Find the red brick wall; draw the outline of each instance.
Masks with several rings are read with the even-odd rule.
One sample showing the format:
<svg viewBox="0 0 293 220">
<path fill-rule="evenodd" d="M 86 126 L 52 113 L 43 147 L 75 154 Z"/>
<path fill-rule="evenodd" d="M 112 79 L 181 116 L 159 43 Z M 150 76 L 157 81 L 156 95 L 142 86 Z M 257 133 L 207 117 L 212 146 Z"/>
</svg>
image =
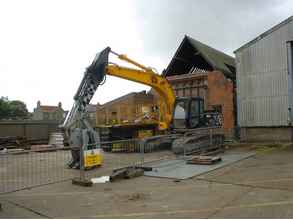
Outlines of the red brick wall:
<svg viewBox="0 0 293 220">
<path fill-rule="evenodd" d="M 208 108 L 210 108 L 210 110 L 213 105 L 222 105 L 223 121 L 223 128 L 226 129 L 230 129 L 234 128 L 234 115 L 233 94 L 233 82 L 225 78 L 225 77 L 221 72 L 217 71 L 213 71 L 208 74 L 208 92 L 207 97 L 208 95 L 207 102 Z"/>
<path fill-rule="evenodd" d="M 152 109 L 154 101 L 153 100 L 153 96 L 145 93 L 136 93 L 135 95 L 131 95 L 121 100 L 115 101 L 109 104 L 100 105 L 96 112 L 96 124 L 99 125 L 111 124 L 115 122 L 121 124 L 125 121 L 132 123 L 137 119 L 143 116 L 142 108 L 145 107 L 149 107 L 147 108 Z M 116 112 L 116 114 L 112 114 L 112 112 Z"/>
<path fill-rule="evenodd" d="M 222 105 L 223 121 L 223 128 L 229 132 L 234 126 L 234 117 L 233 94 L 233 84 L 231 80 L 226 79 L 223 73 L 219 71 L 215 71 L 211 72 L 195 74 L 186 74 L 167 77 L 168 81 L 172 84 L 172 86 L 175 91 L 176 96 L 192 96 L 194 97 L 199 96 L 205 99 L 205 108 L 208 110 L 213 110 L 213 106 L 218 105 Z M 190 90 L 187 92 L 185 91 Z"/>
</svg>

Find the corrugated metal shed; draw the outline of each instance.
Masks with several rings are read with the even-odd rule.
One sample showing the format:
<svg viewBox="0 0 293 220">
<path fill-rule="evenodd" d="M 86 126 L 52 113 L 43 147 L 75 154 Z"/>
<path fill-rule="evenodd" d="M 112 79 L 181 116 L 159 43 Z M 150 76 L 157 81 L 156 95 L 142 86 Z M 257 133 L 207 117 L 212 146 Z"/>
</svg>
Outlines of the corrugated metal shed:
<svg viewBox="0 0 293 220">
<path fill-rule="evenodd" d="M 287 126 L 288 124 L 289 113 L 288 108 L 292 107 L 292 103 L 288 100 L 292 99 L 293 94 L 289 92 L 290 76 L 288 79 L 287 42 L 293 39 L 293 16 L 284 21 L 238 49 L 235 51 L 236 57 L 236 66 L 237 72 L 236 76 L 237 88 L 238 120 L 240 127 L 247 127 L 270 126 Z"/>
</svg>

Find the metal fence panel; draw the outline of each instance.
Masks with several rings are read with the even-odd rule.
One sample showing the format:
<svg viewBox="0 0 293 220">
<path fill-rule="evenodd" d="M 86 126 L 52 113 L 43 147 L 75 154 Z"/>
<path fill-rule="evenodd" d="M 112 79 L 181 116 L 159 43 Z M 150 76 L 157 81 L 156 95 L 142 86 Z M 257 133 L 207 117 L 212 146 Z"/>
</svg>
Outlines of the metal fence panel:
<svg viewBox="0 0 293 220">
<path fill-rule="evenodd" d="M 101 143 L 104 148 L 110 152 L 103 152 L 103 162 L 101 167 L 88 170 L 86 169 L 68 169 L 68 163 L 71 159 L 71 147 L 52 147 L 45 149 L 23 150 L 18 152 L 4 153 L 0 153 L 0 194 L 26 189 L 38 186 L 77 178 L 89 180 L 98 177 L 111 174 L 114 169 L 118 169 L 124 167 L 136 167 L 147 166 L 148 163 L 158 160 L 163 160 L 177 157 L 171 151 L 171 142 L 177 138 L 184 135 L 173 134 L 169 135 L 164 135 L 153 137 L 147 141 L 143 141 L 140 139 L 135 139 L 105 142 Z M 186 139 L 200 134 L 210 135 L 207 143 L 208 147 L 216 145 L 216 132 L 212 129 L 196 129 L 185 134 Z M 186 156 L 191 153 L 184 150 L 177 156 Z M 208 149 L 199 149 L 201 151 L 193 152 L 198 154 Z M 222 132 L 227 133 L 227 131 Z"/>
<path fill-rule="evenodd" d="M 66 164 L 71 158 L 71 154 L 68 148 L 54 148 L 56 149 L 36 150 L 27 150 L 18 152 L 8 153 L 4 153 L 0 154 L 0 193 L 5 193 L 29 188 L 46 184 L 53 183 L 70 179 L 76 176 L 76 170 L 67 169 Z"/>
</svg>

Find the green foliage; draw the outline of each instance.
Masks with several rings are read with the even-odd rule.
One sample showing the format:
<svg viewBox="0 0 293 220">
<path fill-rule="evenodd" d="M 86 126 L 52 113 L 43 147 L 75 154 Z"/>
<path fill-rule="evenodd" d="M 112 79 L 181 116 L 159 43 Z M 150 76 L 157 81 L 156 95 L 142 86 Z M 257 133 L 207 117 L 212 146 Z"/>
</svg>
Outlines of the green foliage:
<svg viewBox="0 0 293 220">
<path fill-rule="evenodd" d="M 9 115 L 10 110 L 9 106 L 9 102 L 7 97 L 1 97 L 0 100 L 0 119 L 3 119 L 8 117 Z"/>
<path fill-rule="evenodd" d="M 0 100 L 0 120 L 3 119 L 25 119 L 29 118 L 29 113 L 28 111 L 25 103 L 17 100 L 9 101 L 7 97 L 1 97 Z"/>
</svg>

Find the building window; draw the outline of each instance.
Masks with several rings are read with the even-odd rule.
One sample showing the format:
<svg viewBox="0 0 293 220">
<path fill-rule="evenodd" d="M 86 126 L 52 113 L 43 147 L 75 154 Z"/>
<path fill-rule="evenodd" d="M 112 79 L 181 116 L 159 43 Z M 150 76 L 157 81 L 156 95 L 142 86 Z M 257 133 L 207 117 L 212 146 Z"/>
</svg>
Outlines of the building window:
<svg viewBox="0 0 293 220">
<path fill-rule="evenodd" d="M 222 105 L 213 105 L 212 107 L 214 111 L 219 112 L 217 113 L 222 113 Z"/>
</svg>

